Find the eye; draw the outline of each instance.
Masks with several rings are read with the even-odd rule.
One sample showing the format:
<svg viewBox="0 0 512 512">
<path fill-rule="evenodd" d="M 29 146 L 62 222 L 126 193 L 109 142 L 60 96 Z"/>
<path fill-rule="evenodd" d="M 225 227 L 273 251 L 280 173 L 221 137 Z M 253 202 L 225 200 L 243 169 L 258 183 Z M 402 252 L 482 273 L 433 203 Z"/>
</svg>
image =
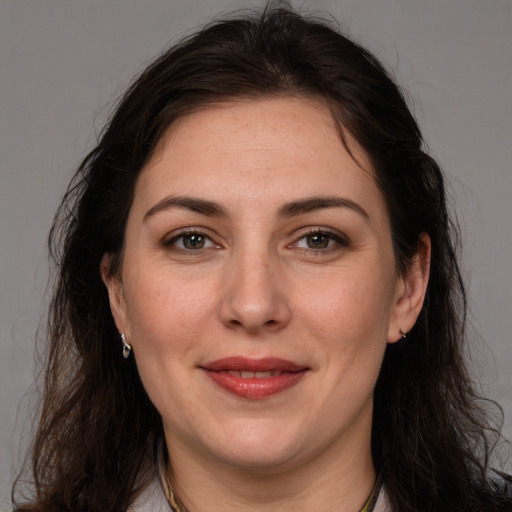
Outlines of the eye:
<svg viewBox="0 0 512 512">
<path fill-rule="evenodd" d="M 302 241 L 306 247 L 310 249 L 323 249 L 328 247 L 332 245 L 335 241 L 330 236 L 320 233 L 313 234 L 302 238 L 299 242 L 300 247 Z"/>
<path fill-rule="evenodd" d="M 165 243 L 166 246 L 173 246 L 178 249 L 190 251 L 194 251 L 211 248 L 219 248 L 219 245 L 213 242 L 211 238 L 203 233 L 194 231 L 187 232 L 183 232 L 173 238 Z"/>
<path fill-rule="evenodd" d="M 334 248 L 337 246 L 343 246 L 345 247 L 349 245 L 347 240 L 339 234 L 323 230 L 315 230 L 309 232 L 298 239 L 293 245 L 294 247 L 307 250 L 318 251 Z"/>
</svg>

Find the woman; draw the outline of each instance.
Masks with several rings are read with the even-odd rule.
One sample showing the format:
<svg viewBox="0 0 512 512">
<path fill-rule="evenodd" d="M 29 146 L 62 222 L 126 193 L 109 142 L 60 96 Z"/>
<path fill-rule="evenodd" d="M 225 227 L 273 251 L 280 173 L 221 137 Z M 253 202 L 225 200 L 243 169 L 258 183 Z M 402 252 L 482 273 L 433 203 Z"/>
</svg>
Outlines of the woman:
<svg viewBox="0 0 512 512">
<path fill-rule="evenodd" d="M 60 511 L 189 510 L 453 511 L 512 510 L 504 476 L 489 468 L 493 435 L 463 361 L 465 294 L 455 254 L 455 234 L 446 209 L 442 173 L 423 149 L 421 134 L 397 86 L 373 56 L 326 25 L 286 10 L 270 9 L 261 14 L 215 23 L 162 55 L 133 84 L 118 105 L 97 146 L 81 165 L 58 213 L 51 236 L 51 248 L 60 270 L 51 310 L 49 350 L 43 411 L 32 455 L 35 495 L 16 504 L 16 510 Z"/>
</svg>

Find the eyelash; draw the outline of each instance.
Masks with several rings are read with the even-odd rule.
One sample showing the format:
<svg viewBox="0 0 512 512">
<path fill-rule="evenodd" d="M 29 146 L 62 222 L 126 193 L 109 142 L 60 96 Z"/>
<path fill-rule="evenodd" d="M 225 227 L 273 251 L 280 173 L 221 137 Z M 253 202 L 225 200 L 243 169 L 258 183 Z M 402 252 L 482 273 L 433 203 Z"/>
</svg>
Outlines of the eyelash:
<svg viewBox="0 0 512 512">
<path fill-rule="evenodd" d="M 324 228 L 312 228 L 300 234 L 302 235 L 286 247 L 292 248 L 296 247 L 315 255 L 320 255 L 328 251 L 334 250 L 338 247 L 349 247 L 350 245 L 348 238 L 335 231 Z M 212 237 L 197 229 L 189 229 L 178 234 L 170 239 L 163 242 L 163 245 L 168 248 L 171 247 L 178 251 L 190 253 L 213 248 L 217 249 L 222 247 L 214 241 Z M 181 247 L 177 246 L 177 241 L 196 236 L 203 239 L 207 243 L 213 244 L 208 247 L 193 248 Z M 298 247 L 299 242 L 308 238 L 317 236 L 320 237 L 326 237 L 328 245 L 324 247 L 315 248 L 307 247 L 302 248 Z"/>
</svg>

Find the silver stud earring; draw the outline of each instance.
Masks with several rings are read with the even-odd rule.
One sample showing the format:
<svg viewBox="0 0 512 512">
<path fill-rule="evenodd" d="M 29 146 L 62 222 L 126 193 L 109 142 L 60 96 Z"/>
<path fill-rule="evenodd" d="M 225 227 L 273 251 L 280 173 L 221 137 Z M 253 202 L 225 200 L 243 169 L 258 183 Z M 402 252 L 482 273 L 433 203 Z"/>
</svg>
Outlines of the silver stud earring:
<svg viewBox="0 0 512 512">
<path fill-rule="evenodd" d="M 122 334 L 120 335 L 123 347 L 122 348 L 122 353 L 124 358 L 127 359 L 129 358 L 132 348 L 130 344 L 127 343 L 125 334 Z"/>
<path fill-rule="evenodd" d="M 399 330 L 399 331 L 401 335 L 401 339 L 404 340 L 405 340 L 408 334 L 408 332 L 407 332 L 402 329 Z"/>
</svg>

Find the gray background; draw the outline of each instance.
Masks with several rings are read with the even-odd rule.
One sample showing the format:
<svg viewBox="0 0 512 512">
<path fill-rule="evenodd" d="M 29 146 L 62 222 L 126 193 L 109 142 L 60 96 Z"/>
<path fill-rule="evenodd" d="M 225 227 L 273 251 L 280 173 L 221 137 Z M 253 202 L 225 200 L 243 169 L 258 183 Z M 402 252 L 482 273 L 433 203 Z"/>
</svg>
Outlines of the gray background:
<svg viewBox="0 0 512 512">
<path fill-rule="evenodd" d="M 259 1 L 195 0 L 0 0 L 0 391 L 0 509 L 8 509 L 8 494 L 14 466 L 19 465 L 20 440 L 31 436 L 30 400 L 21 401 L 35 377 L 34 338 L 44 313 L 44 295 L 48 268 L 45 241 L 54 211 L 75 166 L 91 147 L 113 102 L 136 72 L 165 46 L 217 14 L 236 8 L 262 5 Z M 512 0 L 312 0 L 295 3 L 332 13 L 352 36 L 375 52 L 395 73 L 407 92 L 431 149 L 446 171 L 464 231 L 464 268 L 468 279 L 477 377 L 482 383 L 485 393 L 498 400 L 505 409 L 505 435 L 512 438 L 512 347 L 509 336 L 512 331 L 512 173 Z"/>
</svg>

